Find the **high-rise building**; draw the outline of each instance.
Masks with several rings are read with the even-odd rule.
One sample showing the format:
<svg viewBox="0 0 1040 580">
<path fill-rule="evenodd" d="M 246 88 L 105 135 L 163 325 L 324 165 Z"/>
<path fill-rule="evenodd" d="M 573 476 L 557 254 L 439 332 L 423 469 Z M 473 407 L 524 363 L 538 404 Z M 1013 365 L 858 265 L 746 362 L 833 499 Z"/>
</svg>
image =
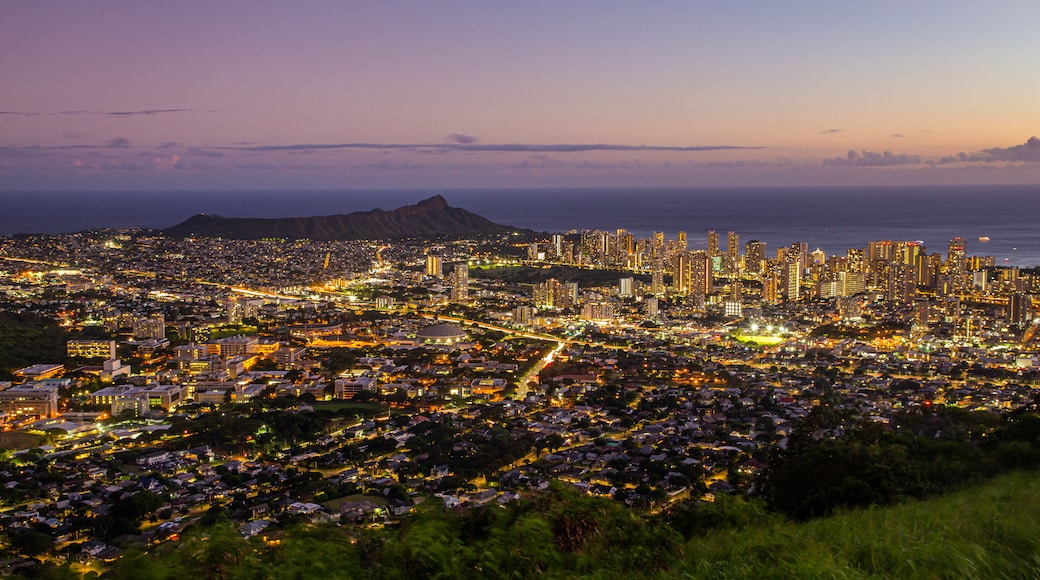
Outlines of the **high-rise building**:
<svg viewBox="0 0 1040 580">
<path fill-rule="evenodd" d="M 1030 295 L 1020 292 L 1015 292 L 1010 296 L 1008 310 L 1009 320 L 1012 324 L 1021 325 L 1029 323 L 1032 319 L 1032 300 Z"/>
<path fill-rule="evenodd" d="M 755 275 L 760 275 L 765 265 L 767 248 L 765 242 L 751 240 L 745 246 L 745 267 L 748 272 Z"/>
<path fill-rule="evenodd" d="M 558 259 L 562 258 L 564 251 L 564 236 L 561 234 L 552 234 L 550 245 L 552 253 L 554 259 Z"/>
<path fill-rule="evenodd" d="M 838 292 L 840 296 L 852 296 L 863 292 L 865 288 L 864 275 L 862 272 L 836 272 L 836 279 L 838 282 Z"/>
<path fill-rule="evenodd" d="M 901 263 L 892 263 L 888 269 L 887 294 L 888 300 L 899 303 L 906 304 L 912 301 L 916 288 L 916 280 L 917 282 L 916 270 L 913 265 Z"/>
<path fill-rule="evenodd" d="M 736 232 L 730 230 L 727 234 L 727 254 L 728 270 L 731 274 L 735 274 L 739 272 L 741 268 L 740 259 L 739 236 Z"/>
<path fill-rule="evenodd" d="M 865 271 L 865 253 L 863 248 L 851 248 L 847 250 L 846 257 L 846 267 L 847 271 L 861 273 Z"/>
<path fill-rule="evenodd" d="M 550 278 L 541 284 L 535 284 L 533 288 L 533 299 L 535 307 L 546 308 L 568 308 L 578 303 L 578 288 L 577 283 L 562 283 L 555 279 Z"/>
<path fill-rule="evenodd" d="M 465 301 L 469 299 L 468 288 L 468 264 L 465 262 L 455 263 L 452 275 L 452 285 L 451 296 L 452 300 L 461 301 Z"/>
<path fill-rule="evenodd" d="M 662 232 L 653 232 L 652 245 L 652 251 L 654 256 L 657 257 L 663 256 L 665 245 L 665 234 Z"/>
<path fill-rule="evenodd" d="M 922 256 L 921 265 L 919 268 L 919 274 L 918 283 L 929 288 L 936 288 L 939 284 L 939 280 L 941 275 L 942 265 L 941 253 L 933 253 Z"/>
<path fill-rule="evenodd" d="M 541 259 L 540 252 L 540 248 L 538 242 L 533 242 L 529 244 L 528 249 L 527 255 L 528 259 L 533 261 Z"/>
<path fill-rule="evenodd" d="M 644 313 L 647 317 L 656 317 L 659 313 L 659 300 L 655 297 L 650 297 L 645 300 Z"/>
<path fill-rule="evenodd" d="M 686 251 L 677 255 L 675 259 L 672 271 L 673 279 L 673 287 L 676 293 L 683 295 L 690 293 L 690 257 Z"/>
<path fill-rule="evenodd" d="M 709 230 L 707 234 L 707 252 L 710 258 L 719 255 L 719 240 L 718 233 L 713 230 Z"/>
<path fill-rule="evenodd" d="M 801 268 L 798 259 L 790 257 L 783 265 L 781 284 L 780 290 L 785 301 L 798 301 L 801 297 Z"/>
<path fill-rule="evenodd" d="M 631 277 L 619 278 L 619 284 L 618 288 L 620 297 L 632 297 L 634 294 L 634 279 Z"/>
<path fill-rule="evenodd" d="M 948 244 L 948 254 L 946 266 L 946 272 L 950 282 L 955 290 L 960 291 L 964 289 L 964 274 L 967 267 L 966 244 L 964 240 L 959 236 L 950 240 Z"/>
<path fill-rule="evenodd" d="M 426 275 L 432 277 L 440 279 L 443 275 L 442 258 L 438 255 L 432 254 L 427 254 L 426 259 Z"/>
<path fill-rule="evenodd" d="M 147 339 L 152 338 L 161 339 L 165 339 L 165 319 L 163 313 L 157 313 L 147 317 L 134 319 L 133 324 L 133 339 Z"/>
<path fill-rule="evenodd" d="M 789 247 L 788 258 L 793 259 L 797 259 L 800 267 L 803 273 L 809 267 L 809 260 L 808 243 L 804 242 L 795 242 Z"/>
<path fill-rule="evenodd" d="M 867 262 L 872 263 L 878 260 L 886 261 L 891 261 L 893 249 L 891 240 L 880 240 L 878 241 L 869 242 L 867 248 Z"/>
<path fill-rule="evenodd" d="M 764 302 L 774 304 L 779 302 L 781 297 L 780 290 L 781 279 L 777 274 L 769 273 L 763 280 L 762 298 Z"/>
<path fill-rule="evenodd" d="M 690 281 L 689 292 L 704 296 L 710 294 L 713 290 L 713 277 L 711 264 L 711 260 L 706 251 L 698 250 L 689 253 L 690 273 Z"/>
<path fill-rule="evenodd" d="M 654 260 L 651 272 L 651 293 L 655 296 L 663 296 L 665 292 L 664 281 L 664 277 L 663 260 L 659 258 Z"/>
<path fill-rule="evenodd" d="M 688 250 L 688 244 L 687 233 L 684 231 L 679 231 L 677 234 L 677 245 L 679 250 L 684 252 Z"/>
</svg>

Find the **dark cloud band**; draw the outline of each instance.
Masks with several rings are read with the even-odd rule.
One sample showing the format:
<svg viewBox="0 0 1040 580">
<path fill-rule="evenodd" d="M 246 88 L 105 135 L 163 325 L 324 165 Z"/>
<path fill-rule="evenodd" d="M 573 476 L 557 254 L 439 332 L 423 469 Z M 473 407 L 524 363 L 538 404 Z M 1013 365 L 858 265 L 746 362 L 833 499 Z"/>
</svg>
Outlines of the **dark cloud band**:
<svg viewBox="0 0 1040 580">
<path fill-rule="evenodd" d="M 223 148 L 242 151 L 272 152 L 277 151 L 322 151 L 356 149 L 425 151 L 432 152 L 510 152 L 533 153 L 562 153 L 604 151 L 638 151 L 659 152 L 663 151 L 682 152 L 765 149 L 765 147 L 755 146 L 708 145 L 704 146 L 673 146 L 598 144 L 489 144 L 454 142 L 435 144 L 367 143 L 305 144 L 244 146 Z"/>
</svg>

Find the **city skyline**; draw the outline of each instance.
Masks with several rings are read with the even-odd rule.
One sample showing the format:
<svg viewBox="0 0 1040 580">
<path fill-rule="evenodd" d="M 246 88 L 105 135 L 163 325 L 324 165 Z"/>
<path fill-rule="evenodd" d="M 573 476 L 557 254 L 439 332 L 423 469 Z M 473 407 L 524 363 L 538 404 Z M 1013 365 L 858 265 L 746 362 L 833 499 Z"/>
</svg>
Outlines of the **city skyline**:
<svg viewBox="0 0 1040 580">
<path fill-rule="evenodd" d="M 662 2 L 649 5 L 528 3 L 503 7 L 457 2 L 437 6 L 407 2 L 358 6 L 319 1 L 292 8 L 272 3 L 159 6 L 109 2 L 88 6 L 71 3 L 12 5 L 1 27 L 6 91 L 0 102 L 0 191 L 67 189 L 177 189 L 234 188 L 855 185 L 1040 182 L 1040 116 L 1034 104 L 1040 91 L 1025 44 L 1040 13 L 1040 5 L 1005 1 L 995 6 L 922 3 L 839 6 L 818 3 L 718 5 Z"/>
</svg>

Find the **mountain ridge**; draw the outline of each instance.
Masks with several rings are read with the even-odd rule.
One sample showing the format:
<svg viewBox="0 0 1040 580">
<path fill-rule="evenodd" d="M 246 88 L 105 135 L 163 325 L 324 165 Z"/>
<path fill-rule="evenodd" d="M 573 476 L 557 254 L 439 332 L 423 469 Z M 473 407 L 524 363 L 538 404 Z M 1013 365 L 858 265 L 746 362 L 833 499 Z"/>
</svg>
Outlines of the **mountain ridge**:
<svg viewBox="0 0 1040 580">
<path fill-rule="evenodd" d="M 175 237 L 199 236 L 238 239 L 285 238 L 294 239 L 335 240 L 430 238 L 455 237 L 512 232 L 518 229 L 494 222 L 461 208 L 451 207 L 443 196 L 439 194 L 410 205 L 391 210 L 375 209 L 335 215 L 279 218 L 230 218 L 212 214 L 198 214 L 174 226 L 161 230 L 164 234 Z"/>
</svg>

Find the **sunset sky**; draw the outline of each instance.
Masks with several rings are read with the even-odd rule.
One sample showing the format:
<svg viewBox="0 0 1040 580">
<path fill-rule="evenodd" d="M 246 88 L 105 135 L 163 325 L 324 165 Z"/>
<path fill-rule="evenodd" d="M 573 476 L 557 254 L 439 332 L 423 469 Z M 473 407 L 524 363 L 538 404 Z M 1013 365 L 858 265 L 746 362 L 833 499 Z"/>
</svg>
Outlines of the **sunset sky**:
<svg viewBox="0 0 1040 580">
<path fill-rule="evenodd" d="M 660 1 L 476 1 L 148 2 L 5 2 L 0 23 L 0 190 L 121 189 L 352 188 L 1040 183 L 1040 1 L 879 1 Z"/>
</svg>

